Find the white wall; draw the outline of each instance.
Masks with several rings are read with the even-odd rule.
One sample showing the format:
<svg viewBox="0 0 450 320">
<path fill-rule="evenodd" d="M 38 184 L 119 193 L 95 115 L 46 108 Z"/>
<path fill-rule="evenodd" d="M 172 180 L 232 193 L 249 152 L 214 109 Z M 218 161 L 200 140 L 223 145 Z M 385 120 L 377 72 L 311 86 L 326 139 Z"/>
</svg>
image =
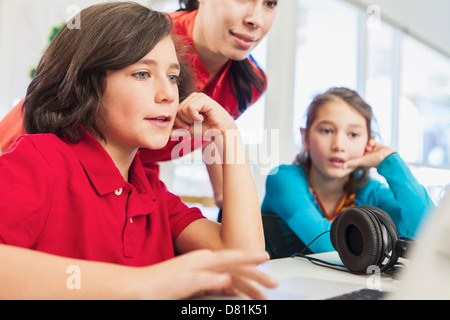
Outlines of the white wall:
<svg viewBox="0 0 450 320">
<path fill-rule="evenodd" d="M 52 27 L 61 24 L 74 14 L 73 6 L 83 8 L 96 3 L 106 2 L 103 0 L 0 0 L 0 119 L 2 119 L 18 100 L 24 97 L 28 85 L 31 80 L 29 74 L 31 69 L 36 67 L 42 54 L 49 42 L 48 40 Z M 135 2 L 152 5 L 156 7 L 166 0 L 143 0 Z"/>
</svg>

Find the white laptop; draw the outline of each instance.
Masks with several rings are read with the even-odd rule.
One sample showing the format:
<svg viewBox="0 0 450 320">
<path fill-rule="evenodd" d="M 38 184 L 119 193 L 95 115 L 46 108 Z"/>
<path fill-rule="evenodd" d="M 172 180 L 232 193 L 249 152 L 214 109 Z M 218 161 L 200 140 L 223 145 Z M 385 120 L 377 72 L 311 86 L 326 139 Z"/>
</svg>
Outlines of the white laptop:
<svg viewBox="0 0 450 320">
<path fill-rule="evenodd" d="M 446 300 L 450 299 L 450 192 L 447 192 L 446 196 L 442 199 L 438 207 L 417 237 L 417 243 L 409 256 L 410 262 L 409 266 L 402 273 L 400 277 L 400 284 L 393 294 L 387 296 L 389 299 L 408 300 Z"/>
</svg>

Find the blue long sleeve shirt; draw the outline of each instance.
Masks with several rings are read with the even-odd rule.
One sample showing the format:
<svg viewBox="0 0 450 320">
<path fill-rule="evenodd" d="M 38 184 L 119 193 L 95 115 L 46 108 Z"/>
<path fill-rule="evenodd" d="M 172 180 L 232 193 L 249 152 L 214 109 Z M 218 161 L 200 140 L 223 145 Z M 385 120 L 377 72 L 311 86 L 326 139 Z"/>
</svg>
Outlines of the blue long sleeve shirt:
<svg viewBox="0 0 450 320">
<path fill-rule="evenodd" d="M 422 220 L 433 207 L 433 203 L 423 186 L 419 184 L 405 163 L 397 153 L 393 153 L 380 163 L 376 171 L 386 179 L 388 186 L 372 178 L 364 187 L 356 190 L 355 205 L 370 205 L 380 208 L 389 214 L 396 226 L 400 236 L 414 238 Z M 307 175 L 303 167 L 293 165 L 281 165 L 273 170 L 266 180 L 266 193 L 262 205 L 262 212 L 278 214 L 304 243 L 308 244 L 321 233 L 330 230 L 332 223 L 323 216 L 315 197 L 310 190 Z M 334 251 L 328 233 L 317 239 L 309 248 L 313 253 Z"/>
</svg>

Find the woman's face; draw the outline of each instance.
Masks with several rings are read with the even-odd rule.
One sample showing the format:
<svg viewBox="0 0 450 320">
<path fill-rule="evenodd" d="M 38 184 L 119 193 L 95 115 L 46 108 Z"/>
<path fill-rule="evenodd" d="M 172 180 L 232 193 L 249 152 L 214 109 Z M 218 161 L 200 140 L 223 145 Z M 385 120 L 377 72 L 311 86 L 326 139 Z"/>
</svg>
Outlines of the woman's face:
<svg viewBox="0 0 450 320">
<path fill-rule="evenodd" d="M 199 53 L 204 47 L 212 54 L 233 60 L 242 60 L 248 57 L 250 53 L 260 42 L 269 31 L 275 19 L 276 9 L 279 0 L 199 0 L 199 9 L 194 29 L 194 40 Z"/>
<path fill-rule="evenodd" d="M 360 157 L 364 154 L 369 139 L 366 122 L 365 118 L 352 107 L 342 100 L 335 100 L 328 102 L 321 106 L 317 113 L 316 118 L 307 132 L 302 128 L 302 135 L 304 148 L 309 151 L 312 164 L 311 169 L 322 176 L 329 179 L 338 178 L 344 178 L 350 174 L 353 169 L 344 169 L 344 163 L 350 159 Z"/>
</svg>

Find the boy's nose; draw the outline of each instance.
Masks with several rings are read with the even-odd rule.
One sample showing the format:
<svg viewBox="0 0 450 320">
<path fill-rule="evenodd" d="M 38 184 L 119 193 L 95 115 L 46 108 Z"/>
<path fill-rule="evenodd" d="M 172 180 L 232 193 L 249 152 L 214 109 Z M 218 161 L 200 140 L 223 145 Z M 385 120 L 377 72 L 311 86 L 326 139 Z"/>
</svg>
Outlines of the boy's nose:
<svg viewBox="0 0 450 320">
<path fill-rule="evenodd" d="M 161 79 L 158 83 L 156 92 L 155 97 L 156 102 L 161 103 L 165 102 L 168 103 L 172 103 L 175 101 L 177 94 L 177 87 L 175 86 L 167 80 L 166 81 L 162 80 Z"/>
</svg>

